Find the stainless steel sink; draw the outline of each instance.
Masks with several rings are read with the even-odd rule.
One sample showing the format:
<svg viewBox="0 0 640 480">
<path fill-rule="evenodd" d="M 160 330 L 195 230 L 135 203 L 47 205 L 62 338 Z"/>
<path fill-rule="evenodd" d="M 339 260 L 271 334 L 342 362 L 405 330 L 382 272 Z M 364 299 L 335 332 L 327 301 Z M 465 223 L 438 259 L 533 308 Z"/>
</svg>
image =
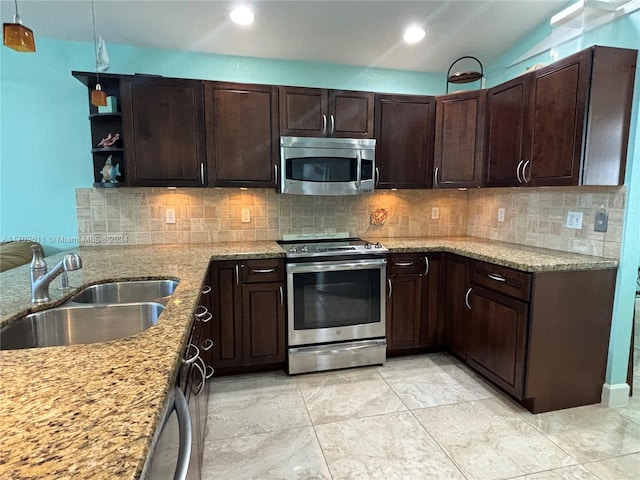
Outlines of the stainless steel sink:
<svg viewBox="0 0 640 480">
<path fill-rule="evenodd" d="M 100 284 L 90 286 L 84 289 L 70 299 L 68 303 L 95 304 L 117 304 L 135 302 L 145 302 L 149 301 L 165 304 L 178 286 L 178 282 L 174 280 L 163 280 L 124 281 Z"/>
<path fill-rule="evenodd" d="M 83 306 L 64 306 L 34 313 L 21 318 L 0 329 L 0 350 L 6 350 L 65 345 L 94 343 L 125 338 L 145 330 L 156 323 L 165 306 L 156 302 L 139 302 L 137 303 Z"/>
</svg>

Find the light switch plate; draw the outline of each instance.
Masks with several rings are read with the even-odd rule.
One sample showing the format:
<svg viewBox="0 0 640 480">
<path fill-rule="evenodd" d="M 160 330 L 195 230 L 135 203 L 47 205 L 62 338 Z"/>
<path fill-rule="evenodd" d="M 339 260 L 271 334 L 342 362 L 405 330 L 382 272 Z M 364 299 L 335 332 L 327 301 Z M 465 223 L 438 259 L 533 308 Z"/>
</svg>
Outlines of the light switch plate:
<svg viewBox="0 0 640 480">
<path fill-rule="evenodd" d="M 505 220 L 505 209 L 503 208 L 499 208 L 498 211 L 498 221 L 500 222 L 504 222 Z"/>
<path fill-rule="evenodd" d="M 583 212 L 575 212 L 569 211 L 567 215 L 566 228 L 575 229 L 582 229 L 583 216 Z"/>
<path fill-rule="evenodd" d="M 431 218 L 431 219 L 435 219 L 434 220 L 439 218 L 439 207 L 432 207 Z"/>
<path fill-rule="evenodd" d="M 602 213 L 596 213 L 595 216 L 595 220 L 594 231 L 597 232 L 607 232 L 608 224 L 608 215 L 609 214 L 605 213 L 600 212 Z"/>
</svg>

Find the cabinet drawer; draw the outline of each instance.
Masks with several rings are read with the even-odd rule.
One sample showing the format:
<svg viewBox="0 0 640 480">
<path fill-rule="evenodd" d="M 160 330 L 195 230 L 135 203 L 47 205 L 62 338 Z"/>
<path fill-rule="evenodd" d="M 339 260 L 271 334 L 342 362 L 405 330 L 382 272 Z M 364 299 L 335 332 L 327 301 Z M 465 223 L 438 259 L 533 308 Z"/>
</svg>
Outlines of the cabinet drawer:
<svg viewBox="0 0 640 480">
<path fill-rule="evenodd" d="M 388 255 L 387 272 L 388 275 L 408 274 L 420 274 L 424 272 L 425 268 L 423 255 L 416 253 L 397 253 Z"/>
<path fill-rule="evenodd" d="M 473 261 L 471 265 L 471 282 L 476 285 L 484 287 L 524 301 L 529 301 L 530 297 L 531 283 L 531 274 L 506 267 L 496 265 L 480 261 Z"/>
<path fill-rule="evenodd" d="M 256 283 L 267 282 L 284 281 L 285 273 L 284 262 L 280 259 L 262 259 L 260 260 L 248 260 L 240 262 L 240 269 L 241 283 Z"/>
</svg>

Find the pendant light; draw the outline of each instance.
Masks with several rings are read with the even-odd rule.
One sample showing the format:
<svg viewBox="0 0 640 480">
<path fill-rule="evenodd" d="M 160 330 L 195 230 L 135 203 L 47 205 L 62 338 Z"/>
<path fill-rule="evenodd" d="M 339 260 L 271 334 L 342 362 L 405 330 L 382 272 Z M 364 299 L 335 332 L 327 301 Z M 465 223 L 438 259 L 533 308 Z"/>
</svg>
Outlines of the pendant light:
<svg viewBox="0 0 640 480">
<path fill-rule="evenodd" d="M 471 56 L 462 56 L 454 61 L 450 66 L 447 73 L 447 78 L 446 93 L 448 93 L 449 87 L 449 83 L 468 83 L 483 79 L 484 74 L 483 73 L 483 66 L 479 59 L 475 57 Z M 473 60 L 478 63 L 480 70 L 478 71 L 466 71 L 450 73 L 456 63 L 464 59 L 469 59 Z"/>
<path fill-rule="evenodd" d="M 96 30 L 94 0 L 91 0 L 92 12 L 93 31 L 94 41 L 94 50 L 96 65 L 96 84 L 95 88 L 91 93 L 91 103 L 96 106 L 107 106 L 107 97 L 105 92 L 103 91 L 99 81 L 99 59 L 98 44 Z"/>
<path fill-rule="evenodd" d="M 22 24 L 18 11 L 17 0 L 14 0 L 15 8 L 14 23 L 3 23 L 3 44 L 8 47 L 20 52 L 26 52 L 31 53 L 35 52 L 35 42 L 32 30 Z"/>
</svg>

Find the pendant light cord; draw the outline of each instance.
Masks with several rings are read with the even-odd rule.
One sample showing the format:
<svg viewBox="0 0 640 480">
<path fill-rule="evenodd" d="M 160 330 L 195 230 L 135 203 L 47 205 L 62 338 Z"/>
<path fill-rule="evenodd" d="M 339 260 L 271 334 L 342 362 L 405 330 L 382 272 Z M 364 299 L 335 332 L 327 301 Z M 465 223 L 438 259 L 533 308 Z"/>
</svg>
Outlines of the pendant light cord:
<svg viewBox="0 0 640 480">
<path fill-rule="evenodd" d="M 95 65 L 96 75 L 96 83 L 99 84 L 98 60 L 98 48 L 97 41 L 96 26 L 95 15 L 94 0 L 91 0 L 92 14 L 93 31 L 94 43 Z"/>
<path fill-rule="evenodd" d="M 18 9 L 17 0 L 14 0 L 15 8 L 14 23 L 22 24 L 20 17 L 18 13 Z"/>
</svg>

